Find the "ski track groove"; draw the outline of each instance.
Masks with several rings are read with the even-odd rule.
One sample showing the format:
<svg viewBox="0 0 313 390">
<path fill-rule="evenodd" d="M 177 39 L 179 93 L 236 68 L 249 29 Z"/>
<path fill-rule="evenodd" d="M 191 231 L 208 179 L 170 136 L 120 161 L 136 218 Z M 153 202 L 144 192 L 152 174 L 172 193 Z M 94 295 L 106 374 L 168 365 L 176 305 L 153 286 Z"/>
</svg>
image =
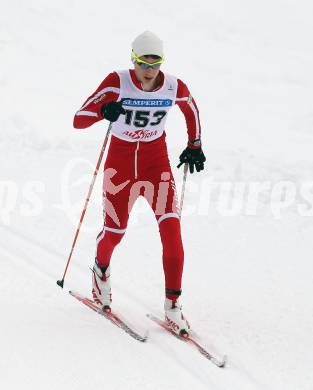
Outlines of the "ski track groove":
<svg viewBox="0 0 313 390">
<path fill-rule="evenodd" d="M 26 263 L 28 268 L 30 266 L 37 271 L 51 279 L 57 281 L 57 276 L 49 271 L 53 268 L 59 272 L 60 276 L 63 271 L 62 267 L 58 271 L 56 267 L 51 267 L 51 260 L 55 265 L 59 259 L 58 265 L 63 262 L 65 267 L 67 257 L 54 249 L 41 244 L 31 237 L 27 236 L 15 229 L 1 226 L 2 229 L 6 237 L 1 239 L 1 247 L 7 248 L 6 253 L 8 254 L 15 255 Z M 81 270 L 86 269 L 81 264 L 77 263 L 73 265 Z M 40 259 L 45 259 L 42 261 L 38 260 Z"/>
</svg>

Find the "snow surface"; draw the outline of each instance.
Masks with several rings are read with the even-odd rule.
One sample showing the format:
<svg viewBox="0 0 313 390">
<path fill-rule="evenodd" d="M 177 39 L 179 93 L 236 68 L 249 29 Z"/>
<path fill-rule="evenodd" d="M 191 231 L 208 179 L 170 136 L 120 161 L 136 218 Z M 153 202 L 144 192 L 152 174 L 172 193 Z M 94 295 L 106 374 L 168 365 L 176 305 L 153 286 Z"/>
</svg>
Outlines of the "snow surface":
<svg viewBox="0 0 313 390">
<path fill-rule="evenodd" d="M 93 1 L 1 0 L 0 29 L 0 127 L 1 261 L 0 284 L 0 389 L 155 389 L 268 390 L 313 390 L 313 370 L 312 195 L 303 200 L 303 184 L 312 190 L 313 146 L 313 47 L 312 2 L 305 0 L 229 0 L 209 2 L 167 1 Z M 190 348 L 165 333 L 144 316 L 149 311 L 162 315 L 163 283 L 160 242 L 154 217 L 142 201 L 136 205 L 127 232 L 112 258 L 114 308 L 142 333 L 149 328 L 150 338 L 146 344 L 140 344 L 74 300 L 67 292 L 69 288 L 90 294 L 90 267 L 93 262 L 96 235 L 101 227 L 101 176 L 98 180 L 63 290 L 54 284 L 62 275 L 82 207 L 108 124 L 102 122 L 83 132 L 72 129 L 73 113 L 111 70 L 130 67 L 129 55 L 131 39 L 147 28 L 157 33 L 165 40 L 167 57 L 164 70 L 181 78 L 189 85 L 200 109 L 207 162 L 204 173 L 188 177 L 182 224 L 185 252 L 184 292 L 183 299 L 184 311 L 195 331 L 207 348 L 218 355 L 227 354 L 230 362 L 225 370 L 218 369 Z M 167 129 L 169 152 L 174 167 L 186 141 L 185 121 L 176 107 L 170 114 Z M 247 194 L 240 198 L 240 182 L 246 191 L 254 182 L 267 183 L 269 190 L 262 193 L 255 213 L 247 211 Z M 181 186 L 182 172 L 174 168 L 177 186 Z M 208 184 L 212 179 L 219 188 L 211 193 Z M 235 207 L 226 206 L 233 200 Z"/>
</svg>

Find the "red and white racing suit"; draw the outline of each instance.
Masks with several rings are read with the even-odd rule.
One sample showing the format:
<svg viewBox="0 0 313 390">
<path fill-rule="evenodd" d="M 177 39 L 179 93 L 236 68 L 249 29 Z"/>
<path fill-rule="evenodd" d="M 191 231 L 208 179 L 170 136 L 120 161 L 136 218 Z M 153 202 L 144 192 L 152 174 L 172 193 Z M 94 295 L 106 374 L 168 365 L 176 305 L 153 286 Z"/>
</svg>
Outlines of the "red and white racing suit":
<svg viewBox="0 0 313 390">
<path fill-rule="evenodd" d="M 123 101 L 123 107 L 126 111 L 126 115 L 120 115 L 119 119 L 112 124 L 111 132 L 112 136 L 104 168 L 103 192 L 104 198 L 104 226 L 97 238 L 97 247 L 96 254 L 99 264 L 104 267 L 108 266 L 115 246 L 120 242 L 126 230 L 129 214 L 134 203 L 139 196 L 144 196 L 154 212 L 158 225 L 163 248 L 163 265 L 165 277 L 166 296 L 171 299 L 177 298 L 181 290 L 181 283 L 183 268 L 184 254 L 181 236 L 180 221 L 175 185 L 168 157 L 164 127 L 167 115 L 170 108 L 177 104 L 185 116 L 189 142 L 200 138 L 201 133 L 199 115 L 196 104 L 187 87 L 182 81 L 173 76 L 159 72 L 161 83 L 157 89 L 151 92 L 143 91 L 141 84 L 137 79 L 134 70 L 123 70 L 109 74 L 94 93 L 89 97 L 74 117 L 74 127 L 80 129 L 85 128 L 102 119 L 101 110 L 102 105 L 112 101 Z"/>
</svg>

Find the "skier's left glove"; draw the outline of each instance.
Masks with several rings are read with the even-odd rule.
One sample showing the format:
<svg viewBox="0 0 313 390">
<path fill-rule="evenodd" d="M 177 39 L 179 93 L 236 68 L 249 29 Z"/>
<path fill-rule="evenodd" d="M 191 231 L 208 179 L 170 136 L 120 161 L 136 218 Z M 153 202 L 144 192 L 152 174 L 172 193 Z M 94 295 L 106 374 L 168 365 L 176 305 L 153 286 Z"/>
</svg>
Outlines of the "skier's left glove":
<svg viewBox="0 0 313 390">
<path fill-rule="evenodd" d="M 190 174 L 194 172 L 194 168 L 195 166 L 197 172 L 199 172 L 204 169 L 204 163 L 206 160 L 206 158 L 203 152 L 201 147 L 197 148 L 195 148 L 187 147 L 181 154 L 179 158 L 180 162 L 177 166 L 178 169 L 182 164 L 186 163 L 190 164 L 189 165 Z"/>
</svg>

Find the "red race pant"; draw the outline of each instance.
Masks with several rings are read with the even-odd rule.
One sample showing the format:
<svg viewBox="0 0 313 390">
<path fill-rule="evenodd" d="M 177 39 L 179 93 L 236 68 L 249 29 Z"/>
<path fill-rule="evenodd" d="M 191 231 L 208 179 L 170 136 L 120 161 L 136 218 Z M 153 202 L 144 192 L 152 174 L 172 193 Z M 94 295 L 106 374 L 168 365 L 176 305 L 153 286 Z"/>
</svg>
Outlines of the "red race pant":
<svg viewBox="0 0 313 390">
<path fill-rule="evenodd" d="M 163 266 L 165 278 L 165 288 L 169 290 L 180 291 L 183 268 L 184 256 L 176 191 L 175 184 L 168 157 L 164 133 L 160 138 L 149 142 L 128 142 L 112 136 L 104 168 L 103 194 L 104 206 L 104 226 L 97 238 L 97 249 L 96 254 L 99 264 L 104 267 L 108 266 L 115 247 L 121 240 L 126 230 L 129 214 L 136 199 L 140 196 L 144 196 L 154 212 L 158 224 L 163 250 Z M 166 294 L 168 298 L 178 297 L 173 292 L 169 291 Z"/>
</svg>

